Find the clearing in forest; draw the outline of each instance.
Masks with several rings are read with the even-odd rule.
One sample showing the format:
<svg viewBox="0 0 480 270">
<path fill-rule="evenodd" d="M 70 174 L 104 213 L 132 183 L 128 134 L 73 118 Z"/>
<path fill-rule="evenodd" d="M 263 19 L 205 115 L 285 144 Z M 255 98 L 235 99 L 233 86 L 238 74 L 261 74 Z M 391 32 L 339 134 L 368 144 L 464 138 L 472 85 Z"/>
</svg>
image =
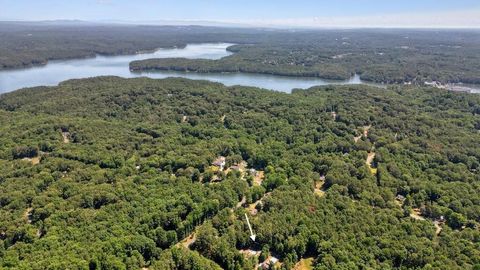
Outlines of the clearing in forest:
<svg viewBox="0 0 480 270">
<path fill-rule="evenodd" d="M 193 244 L 196 240 L 196 234 L 197 233 L 193 232 L 191 234 L 175 245 L 178 246 L 182 246 L 186 248 L 189 248 L 191 244 Z"/>
<path fill-rule="evenodd" d="M 357 143 L 362 137 L 362 136 L 366 138 L 368 137 L 369 130 L 371 129 L 372 125 L 368 125 L 370 126 L 365 126 L 361 129 L 363 129 L 363 133 L 361 135 L 354 137 L 354 142 Z"/>
<path fill-rule="evenodd" d="M 278 258 L 273 256 L 269 256 L 266 260 L 258 265 L 259 269 L 280 269 L 283 264 Z"/>
<path fill-rule="evenodd" d="M 258 212 L 257 208 L 256 210 L 257 205 L 262 201 L 258 200 L 260 201 L 256 201 L 256 202 L 249 205 L 248 208 L 249 213 L 253 216 L 255 216 Z"/>
<path fill-rule="evenodd" d="M 420 209 L 416 208 L 414 208 L 410 214 L 410 217 L 415 219 L 418 220 L 424 220 L 422 221 L 426 220 L 422 215 Z"/>
<path fill-rule="evenodd" d="M 38 155 L 37 157 L 29 158 L 23 158 L 22 160 L 29 162 L 33 165 L 36 165 L 40 163 L 41 158 Z"/>
<path fill-rule="evenodd" d="M 254 180 L 253 184 L 259 186 L 261 185 L 264 179 L 264 171 L 257 171 L 255 177 L 254 176 Z"/>
<path fill-rule="evenodd" d="M 247 208 L 249 212 L 252 216 L 255 216 L 258 212 L 258 210 L 256 208 L 258 204 L 262 203 L 265 198 L 271 194 L 271 192 L 268 192 L 264 194 L 263 197 L 256 201 L 256 202 L 249 204 Z"/>
<path fill-rule="evenodd" d="M 410 217 L 416 220 L 426 221 L 427 219 L 423 216 L 422 215 L 421 210 L 418 208 L 414 208 L 410 214 Z M 444 221 L 443 216 L 441 219 L 432 221 L 433 224 L 435 228 L 435 235 L 438 236 L 441 232 L 443 228 L 442 227 L 443 223 L 444 225 Z"/>
<path fill-rule="evenodd" d="M 70 133 L 68 132 L 62 132 L 63 143 L 69 143 L 70 141 Z"/>
<path fill-rule="evenodd" d="M 246 196 L 243 196 L 241 201 L 237 203 L 236 208 L 237 209 L 241 207 L 246 203 Z"/>
<path fill-rule="evenodd" d="M 293 270 L 313 270 L 313 262 L 314 258 L 312 257 L 308 258 L 301 259 L 294 267 Z"/>
<path fill-rule="evenodd" d="M 256 257 L 260 255 L 261 251 L 250 249 L 243 249 L 238 251 L 243 255 L 248 258 L 252 257 Z"/>
<path fill-rule="evenodd" d="M 374 168 L 372 165 L 373 162 L 376 154 L 375 154 L 372 149 L 372 152 L 368 153 L 367 159 L 366 160 L 366 164 L 367 164 L 369 168 L 371 173 L 374 175 L 377 173 L 377 168 Z"/>
<path fill-rule="evenodd" d="M 435 221 L 433 222 L 436 229 L 436 232 L 435 232 L 437 236 L 441 233 L 442 230 L 441 223 L 440 221 Z"/>
<path fill-rule="evenodd" d="M 247 170 L 247 167 L 248 165 L 246 161 L 241 161 L 241 162 L 230 167 L 225 170 L 225 174 L 227 174 L 232 171 L 239 171 L 243 180 L 243 176 L 244 177 Z"/>
<path fill-rule="evenodd" d="M 369 130 L 371 129 L 372 125 L 367 125 L 369 126 L 365 126 L 363 127 L 364 133 L 363 131 L 363 136 L 368 137 Z"/>
<path fill-rule="evenodd" d="M 319 181 L 315 183 L 314 193 L 320 197 L 323 197 L 325 195 L 325 191 L 323 187 L 324 187 L 325 181 Z"/>
<path fill-rule="evenodd" d="M 402 208 L 404 204 L 406 199 L 404 196 L 399 194 L 399 195 L 396 196 L 395 201 L 394 201 L 397 206 L 401 208 L 401 206 Z"/>
<path fill-rule="evenodd" d="M 27 208 L 23 215 L 23 217 L 27 223 L 31 223 L 32 222 L 31 218 L 33 209 L 34 208 L 31 207 Z"/>
<path fill-rule="evenodd" d="M 175 245 L 175 246 L 180 247 L 182 246 L 186 248 L 189 248 L 191 244 L 192 244 L 196 241 L 197 235 L 196 237 L 196 232 L 195 229 L 192 233 L 182 240 Z M 247 197 L 243 196 L 241 201 L 238 202 L 236 206 L 236 208 L 239 208 L 246 203 L 246 198 Z M 260 201 L 259 199 L 258 203 Z M 265 195 L 267 195 L 266 193 Z M 233 209 L 232 210 L 233 212 Z"/>
</svg>

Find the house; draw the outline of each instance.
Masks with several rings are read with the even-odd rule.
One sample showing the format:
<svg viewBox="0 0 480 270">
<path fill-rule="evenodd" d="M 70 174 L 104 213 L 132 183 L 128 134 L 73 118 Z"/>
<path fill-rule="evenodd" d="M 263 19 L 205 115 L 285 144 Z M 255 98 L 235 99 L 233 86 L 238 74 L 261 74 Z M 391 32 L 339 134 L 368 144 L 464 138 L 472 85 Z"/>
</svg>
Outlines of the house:
<svg viewBox="0 0 480 270">
<path fill-rule="evenodd" d="M 218 167 L 220 171 L 223 171 L 226 163 L 226 158 L 222 156 L 219 157 L 215 160 L 213 161 L 212 165 Z"/>
<path fill-rule="evenodd" d="M 440 224 L 444 224 L 446 221 L 446 220 L 443 215 L 439 217 L 436 221 Z"/>
<path fill-rule="evenodd" d="M 259 269 L 270 269 L 277 264 L 279 264 L 280 263 L 278 258 L 271 256 L 270 256 L 262 263 L 261 263 L 258 265 Z"/>
</svg>

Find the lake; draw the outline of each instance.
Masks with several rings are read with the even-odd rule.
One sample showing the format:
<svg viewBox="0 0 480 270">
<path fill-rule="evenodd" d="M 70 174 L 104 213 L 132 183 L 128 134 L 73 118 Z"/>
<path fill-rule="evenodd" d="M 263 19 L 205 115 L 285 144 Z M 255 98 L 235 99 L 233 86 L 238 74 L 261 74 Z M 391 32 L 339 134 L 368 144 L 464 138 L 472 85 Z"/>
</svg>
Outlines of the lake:
<svg viewBox="0 0 480 270">
<path fill-rule="evenodd" d="M 135 77 L 142 76 L 142 74 L 131 73 L 129 69 L 129 64 L 131 61 L 152 58 L 179 57 L 192 58 L 217 59 L 231 54 L 225 50 L 230 44 L 224 44 L 201 44 L 189 45 L 183 48 L 160 49 L 150 53 L 141 53 L 133 55 L 106 56 L 98 55 L 93 58 L 49 61 L 46 65 L 27 68 L 6 70 L 0 71 L 0 93 L 9 92 L 20 88 L 45 85 L 50 86 L 59 85 L 57 83 L 70 79 L 93 77 L 98 76 L 111 75 L 125 77 Z M 164 78 L 170 76 L 175 76 L 175 74 L 166 74 L 158 73 L 151 77 L 156 78 Z M 189 74 L 183 74 L 185 78 Z"/>
<path fill-rule="evenodd" d="M 183 48 L 159 49 L 153 52 L 130 55 L 108 56 L 97 55 L 95 58 L 49 61 L 46 65 L 27 68 L 0 71 L 0 93 L 10 92 L 21 88 L 37 86 L 54 86 L 61 82 L 66 80 L 110 75 L 128 78 L 143 76 L 153 78 L 181 77 L 190 79 L 207 80 L 221 83 L 228 86 L 237 85 L 252 86 L 290 93 L 293 88 L 307 88 L 318 85 L 339 84 L 361 84 L 362 82 L 358 76 L 354 76 L 350 80 L 342 81 L 330 81 L 312 77 L 291 77 L 271 75 L 240 73 L 203 73 L 163 71 L 130 72 L 129 67 L 130 61 L 154 58 L 180 57 L 194 59 L 218 59 L 232 54 L 225 49 L 234 44 L 222 43 L 207 43 L 205 44 L 190 44 Z"/>
</svg>

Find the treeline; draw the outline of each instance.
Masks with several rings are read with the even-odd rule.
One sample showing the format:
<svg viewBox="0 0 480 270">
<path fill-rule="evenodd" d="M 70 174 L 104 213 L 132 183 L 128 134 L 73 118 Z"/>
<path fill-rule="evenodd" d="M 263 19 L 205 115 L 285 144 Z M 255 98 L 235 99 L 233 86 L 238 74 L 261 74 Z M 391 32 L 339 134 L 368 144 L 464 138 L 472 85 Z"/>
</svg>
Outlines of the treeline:
<svg viewBox="0 0 480 270">
<path fill-rule="evenodd" d="M 355 74 L 359 74 L 362 80 L 380 83 L 395 84 L 410 83 L 420 85 L 428 81 L 437 81 L 443 83 L 460 83 L 480 84 L 479 70 L 478 70 L 480 35 L 479 31 L 421 31 L 393 30 L 389 31 L 373 30 L 359 30 L 355 31 L 311 31 L 291 33 L 279 33 L 266 37 L 254 44 L 233 46 L 228 49 L 236 54 L 218 60 L 152 59 L 132 62 L 130 66 L 133 71 L 150 70 L 166 70 L 208 72 L 237 72 L 260 73 L 291 76 L 311 76 L 325 79 L 344 80 L 351 78 Z"/>
<path fill-rule="evenodd" d="M 327 79 L 345 80 L 358 73 L 362 80 L 380 83 L 411 83 L 420 85 L 427 81 L 438 81 L 442 83 L 480 83 L 478 66 L 480 51 L 480 33 L 475 30 L 304 30 L 295 31 L 244 29 L 190 26 L 143 26 L 79 24 L 55 24 L 2 22 L 0 26 L 0 69 L 21 67 L 44 64 L 49 60 L 92 57 L 98 54 L 108 55 L 129 54 L 156 49 L 162 47 L 183 47 L 189 43 L 226 42 L 240 44 L 227 49 L 235 54 L 216 61 L 173 59 L 148 60 L 132 63 L 131 68 L 138 71 L 146 69 L 186 70 L 200 72 L 243 72 L 273 74 L 291 76 L 312 76 Z"/>
<path fill-rule="evenodd" d="M 219 60 L 189 59 L 181 58 L 172 58 L 150 59 L 130 62 L 130 70 L 138 72 L 144 71 L 161 70 L 207 73 L 224 73 L 222 72 L 233 73 L 239 72 L 248 73 L 255 73 L 276 75 L 285 76 L 310 77 L 319 77 L 332 80 L 346 80 L 354 76 L 354 73 L 350 73 L 342 68 L 334 65 L 319 65 L 314 68 L 292 65 L 288 67 L 278 65 L 274 65 L 262 63 L 245 63 L 241 59 L 230 57 Z"/>
<path fill-rule="evenodd" d="M 204 72 L 243 72 L 272 74 L 290 76 L 312 76 L 326 79 L 345 80 L 358 73 L 363 80 L 381 83 L 410 83 L 421 85 L 426 81 L 438 81 L 442 83 L 463 83 L 480 84 L 478 63 L 480 59 L 480 32 L 473 30 L 302 30 L 297 31 L 244 29 L 190 26 L 145 26 L 78 24 L 45 24 L 2 22 L 0 26 L 0 69 L 21 67 L 44 64 L 49 60 L 92 57 L 98 54 L 108 55 L 131 54 L 143 51 L 149 51 L 162 47 L 183 47 L 190 43 L 226 42 L 239 44 L 228 48 L 235 54 L 216 61 L 176 59 L 156 59 L 131 63 L 131 69 L 139 71 L 149 69 L 174 70 Z"/>
<path fill-rule="evenodd" d="M 236 43 L 253 42 L 258 40 L 258 30 L 226 29 L 207 27 L 185 26 L 141 26 L 94 24 L 59 24 L 28 23 L 0 22 L 0 69 L 20 68 L 29 66 L 46 64 L 49 60 L 57 60 L 93 57 L 98 54 L 107 55 L 133 54 L 144 51 L 151 51 L 159 48 L 184 47 L 189 43 L 229 42 Z"/>
<path fill-rule="evenodd" d="M 381 89 L 364 86 L 329 86 L 295 91 L 289 94 L 244 87 L 228 87 L 215 83 L 182 79 L 153 80 L 144 78 L 130 79 L 100 77 L 91 79 L 67 81 L 56 87 L 41 87 L 17 91 L 0 96 L 0 236 L 0 267 L 8 269 L 181 269 L 251 269 L 270 255 L 277 257 L 283 269 L 291 269 L 301 258 L 312 257 L 314 269 L 478 269 L 480 265 L 480 163 L 480 96 L 424 88 L 400 86 Z M 212 174 L 211 164 L 219 156 L 225 156 L 228 166 L 243 160 L 252 168 L 264 172 L 264 180 L 259 184 L 235 172 Z M 244 213 L 249 215 L 257 240 L 251 242 Z M 179 242 L 194 232 L 197 238 L 187 249 Z M 368 152 L 376 153 L 371 169 L 366 163 Z M 247 256 L 242 250 L 262 251 L 259 256 Z M 362 136 L 355 142 L 366 126 L 371 126 L 367 136 Z M 247 208 L 258 202 L 255 215 Z M 438 233 L 433 221 L 441 221 Z M 322 192 L 318 192 L 318 183 L 323 183 Z M 32 158 L 40 158 L 35 165 Z"/>
</svg>

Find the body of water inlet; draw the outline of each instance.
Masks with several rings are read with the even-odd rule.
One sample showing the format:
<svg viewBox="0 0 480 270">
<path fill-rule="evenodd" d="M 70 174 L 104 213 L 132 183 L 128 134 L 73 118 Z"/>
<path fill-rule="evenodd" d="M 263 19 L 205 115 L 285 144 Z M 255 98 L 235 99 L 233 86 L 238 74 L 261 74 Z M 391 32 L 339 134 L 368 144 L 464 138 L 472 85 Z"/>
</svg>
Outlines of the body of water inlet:
<svg viewBox="0 0 480 270">
<path fill-rule="evenodd" d="M 205 73 L 162 71 L 131 72 L 128 64 L 132 61 L 153 58 L 162 58 L 179 57 L 193 59 L 218 59 L 232 54 L 225 49 L 233 44 L 223 43 L 208 43 L 206 44 L 190 44 L 183 48 L 159 49 L 153 52 L 130 55 L 108 56 L 99 55 L 93 58 L 67 60 L 49 61 L 47 65 L 27 68 L 7 70 L 0 71 L 0 93 L 10 92 L 21 88 L 39 86 L 54 86 L 65 80 L 85 78 L 99 76 L 118 76 L 128 78 L 144 76 L 154 78 L 181 77 L 191 79 L 207 80 L 221 83 L 228 86 L 237 85 L 251 86 L 285 92 L 290 92 L 295 88 L 307 88 L 318 85 L 339 84 L 362 84 L 359 75 L 345 81 L 332 81 L 311 77 L 292 77 L 272 75 L 241 73 Z"/>
</svg>

